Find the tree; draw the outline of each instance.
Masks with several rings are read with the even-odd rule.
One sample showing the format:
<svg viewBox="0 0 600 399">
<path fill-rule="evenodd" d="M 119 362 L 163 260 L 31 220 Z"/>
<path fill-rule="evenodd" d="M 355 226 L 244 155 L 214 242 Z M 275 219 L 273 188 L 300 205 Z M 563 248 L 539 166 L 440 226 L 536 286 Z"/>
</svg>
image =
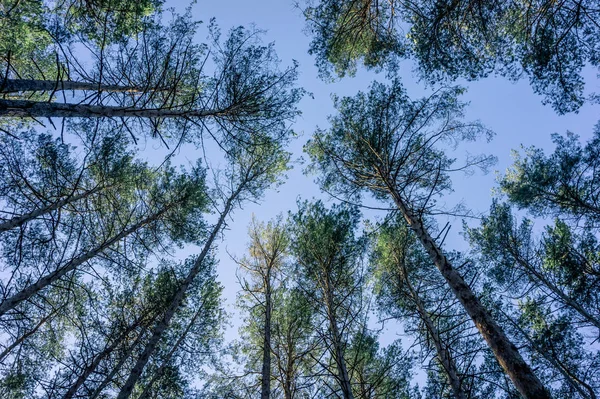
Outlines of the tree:
<svg viewBox="0 0 600 399">
<path fill-rule="evenodd" d="M 429 259 L 414 235 L 400 218 L 378 227 L 373 259 L 376 291 L 380 312 L 384 315 L 396 318 L 405 323 L 407 330 L 416 332 L 423 359 L 432 351 L 436 353 L 434 357 L 450 387 L 454 398 L 459 399 L 473 396 L 469 389 L 468 374 L 474 374 L 474 371 L 460 370 L 457 363 L 460 359 L 460 339 L 464 340 L 460 325 L 464 323 L 464 319 L 453 315 L 455 304 L 447 300 L 448 293 L 438 275 L 432 272 Z M 477 351 L 472 350 L 470 355 L 477 356 Z"/>
<path fill-rule="evenodd" d="M 597 229 L 600 225 L 600 187 L 596 183 L 600 178 L 600 123 L 595 127 L 592 137 L 583 147 L 575 134 L 569 132 L 564 136 L 553 134 L 553 140 L 557 149 L 548 157 L 541 149 L 532 148 L 526 149 L 524 158 L 515 152 L 514 164 L 500 181 L 500 188 L 509 198 L 512 203 L 522 209 L 526 209 L 534 216 L 541 217 L 552 216 L 589 225 L 589 229 Z"/>
<path fill-rule="evenodd" d="M 291 250 L 296 259 L 298 266 L 296 273 L 298 285 L 308 297 L 319 317 L 321 325 L 325 325 L 319 333 L 334 365 L 328 365 L 323 359 L 318 362 L 334 379 L 343 398 L 348 399 L 354 398 L 352 383 L 348 368 L 346 353 L 353 332 L 356 328 L 363 308 L 362 299 L 362 286 L 364 282 L 361 270 L 361 260 L 365 247 L 364 238 L 354 236 L 359 224 L 359 212 L 355 209 L 345 205 L 335 206 L 328 211 L 321 202 L 311 203 L 305 202 L 299 206 L 298 212 L 292 216 L 293 223 L 291 229 Z"/>
<path fill-rule="evenodd" d="M 516 154 L 514 164 L 499 180 L 501 190 L 509 196 L 507 204 L 496 200 L 491 207 L 489 215 L 483 218 L 479 227 L 465 229 L 475 252 L 487 266 L 486 272 L 491 290 L 516 299 L 517 307 L 512 303 L 500 303 L 496 305 L 507 327 L 530 355 L 532 361 L 541 363 L 547 380 L 561 382 L 556 391 L 556 396 L 594 398 L 598 383 L 592 375 L 597 367 L 597 354 L 585 344 L 587 334 L 592 330 L 596 336 L 600 326 L 597 262 L 597 255 L 600 249 L 597 236 L 597 213 L 594 208 L 596 186 L 593 182 L 595 175 L 597 133 L 584 148 L 579 143 L 576 136 L 569 133 L 566 137 L 554 136 L 556 151 L 547 158 L 540 149 L 528 148 L 524 158 Z M 511 204 L 523 209 L 536 219 L 524 218 L 520 222 L 511 209 Z"/>
<path fill-rule="evenodd" d="M 549 394 L 500 327 L 481 303 L 474 292 L 461 275 L 453 266 L 423 220 L 424 216 L 435 213 L 435 199 L 451 187 L 449 171 L 468 170 L 476 166 L 486 166 L 491 160 L 487 157 L 469 157 L 463 166 L 453 167 L 454 160 L 447 157 L 438 146 L 442 144 L 456 145 L 463 140 L 472 140 L 489 132 L 477 123 L 464 123 L 460 121 L 464 105 L 456 99 L 459 89 L 439 90 L 426 99 L 410 102 L 400 84 L 395 82 L 389 87 L 375 83 L 368 94 L 360 93 L 355 98 L 344 98 L 335 102 L 340 115 L 330 118 L 332 126 L 329 131 L 317 131 L 307 148 L 313 160 L 313 168 L 322 170 L 321 184 L 325 189 L 356 197 L 364 190 L 377 198 L 391 202 L 401 214 L 467 313 L 520 393 L 526 398 L 547 398 Z"/>
<path fill-rule="evenodd" d="M 127 380 L 117 395 L 117 399 L 125 399 L 130 397 L 144 370 L 150 358 L 156 351 L 161 340 L 168 329 L 174 316 L 183 303 L 188 291 L 198 276 L 202 275 L 215 241 L 225 226 L 226 219 L 235 207 L 247 200 L 258 200 L 269 187 L 280 182 L 281 175 L 287 168 L 289 154 L 281 149 L 282 142 L 272 140 L 267 137 L 258 137 L 254 135 L 255 144 L 247 147 L 236 144 L 229 152 L 230 169 L 225 172 L 225 181 L 220 182 L 221 190 L 229 188 L 229 192 L 223 192 L 222 205 L 217 222 L 213 225 L 200 253 L 186 262 L 187 271 L 164 314 L 152 328 L 152 334 L 143 351 L 138 357 Z M 218 198 L 214 198 L 213 202 L 217 204 Z"/>
<path fill-rule="evenodd" d="M 318 67 L 327 76 L 332 69 L 340 76 L 354 72 L 359 61 L 368 67 L 392 66 L 392 70 L 397 69 L 396 60 L 410 58 L 417 62 L 420 77 L 430 83 L 461 78 L 473 80 L 495 73 L 515 80 L 527 75 L 534 91 L 544 97 L 543 103 L 550 103 L 559 114 L 575 111 L 585 102 L 584 81 L 581 72 L 586 64 L 598 68 L 599 24 L 600 9 L 593 0 L 580 1 L 574 0 L 557 2 L 541 1 L 533 3 L 520 1 L 426 0 L 321 0 L 301 2 L 308 5 L 304 11 L 313 38 L 309 52 L 316 55 Z"/>
<path fill-rule="evenodd" d="M 275 292 L 281 283 L 281 272 L 287 251 L 288 239 L 281 217 L 265 225 L 259 222 L 253 217 L 249 230 L 250 242 L 248 247 L 249 253 L 249 258 L 245 257 L 236 262 L 251 281 L 242 279 L 242 288 L 247 297 L 246 301 L 251 308 L 252 317 L 259 318 L 250 322 L 255 323 L 261 337 L 258 348 L 262 348 L 261 380 L 261 399 L 268 399 L 271 395 L 272 363 L 271 357 L 272 349 L 271 337 L 273 328 L 272 315 L 274 311 L 274 300 Z"/>
<path fill-rule="evenodd" d="M 192 140 L 200 141 L 204 133 L 220 141 L 235 139 L 248 132 L 263 131 L 275 136 L 284 135 L 288 123 L 298 114 L 295 105 L 304 92 L 292 87 L 297 75 L 297 64 L 279 71 L 279 62 L 272 45 L 265 46 L 260 43 L 259 32 L 238 27 L 222 42 L 217 26 L 211 23 L 212 44 L 208 45 L 194 43 L 199 23 L 192 20 L 189 13 L 182 16 L 174 15 L 169 25 L 161 23 L 143 24 L 141 32 L 112 44 L 103 46 L 82 39 L 77 43 L 88 47 L 92 65 L 82 65 L 69 48 L 56 52 L 58 71 L 30 77 L 18 72 L 9 59 L 0 86 L 0 91 L 11 95 L 0 100 L 0 118 L 7 120 L 17 118 L 33 119 L 39 122 L 39 118 L 74 118 L 98 119 L 110 129 L 132 136 L 134 140 L 149 134 L 160 136 L 163 141 L 178 144 Z M 157 11 L 152 17 L 157 21 L 167 17 Z M 211 57 L 214 68 L 211 72 L 207 67 Z M 59 17 L 57 24 L 68 23 Z M 62 91 L 61 100 L 55 95 Z M 60 71 L 67 68 L 68 74 Z"/>
</svg>

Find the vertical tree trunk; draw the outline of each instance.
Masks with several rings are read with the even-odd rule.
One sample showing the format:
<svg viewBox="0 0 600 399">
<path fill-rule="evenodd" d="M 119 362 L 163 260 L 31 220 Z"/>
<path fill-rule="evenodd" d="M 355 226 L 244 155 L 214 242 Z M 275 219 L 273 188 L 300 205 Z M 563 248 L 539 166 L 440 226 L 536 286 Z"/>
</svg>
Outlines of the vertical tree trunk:
<svg viewBox="0 0 600 399">
<path fill-rule="evenodd" d="M 264 324 L 263 347 L 263 355 L 261 379 L 261 399 L 269 399 L 270 395 L 271 365 L 271 312 L 272 308 L 271 297 L 271 285 L 270 276 L 271 278 L 270 268 L 268 268 L 265 280 L 265 319 Z"/>
<path fill-rule="evenodd" d="M 325 279 L 325 292 L 326 304 L 329 321 L 329 326 L 330 332 L 333 338 L 333 356 L 336 363 L 336 367 L 338 371 L 338 378 L 344 399 L 354 399 L 352 388 L 347 369 L 345 360 L 344 351 L 342 347 L 341 334 L 340 334 L 335 313 L 335 305 L 333 302 L 333 294 L 331 291 L 331 287 L 328 275 Z"/>
<path fill-rule="evenodd" d="M 167 209 L 165 209 L 137 223 L 113 237 L 105 241 L 100 245 L 82 255 L 71 260 L 51 273 L 41 278 L 35 283 L 30 285 L 3 301 L 0 305 L 0 316 L 17 306 L 21 302 L 29 298 L 49 285 L 53 283 L 71 271 L 75 270 L 79 266 L 96 256 L 122 239 L 133 233 L 147 224 L 159 218 Z"/>
<path fill-rule="evenodd" d="M 102 189 L 101 187 L 97 187 L 77 195 L 72 195 L 46 206 L 25 214 L 0 223 L 0 232 L 7 231 L 20 226 L 34 219 L 49 213 L 71 203 L 72 203 L 90 196 Z"/>
<path fill-rule="evenodd" d="M 156 349 L 163 334 L 169 326 L 171 320 L 180 306 L 189 287 L 201 269 L 202 263 L 209 252 L 213 243 L 224 224 L 227 216 L 233 207 L 233 203 L 242 190 L 241 185 L 235 193 L 227 200 L 226 205 L 204 246 L 200 254 L 172 300 L 170 305 L 161 320 L 154 327 L 152 336 L 139 357 L 130 374 L 127 380 L 121 389 L 116 399 L 125 399 L 129 398 L 149 359 Z"/>
<path fill-rule="evenodd" d="M 446 281 L 469 315 L 494 354 L 496 358 L 517 389 L 525 399 L 550 399 L 550 395 L 541 382 L 521 356 L 515 346 L 508 338 L 500 326 L 494 321 L 489 313 L 482 305 L 471 289 L 458 272 L 454 269 L 449 261 L 426 230 L 419 218 L 415 217 L 409 210 L 398 193 L 391 186 L 390 193 L 395 203 L 409 226 L 413 231 Z"/>
</svg>

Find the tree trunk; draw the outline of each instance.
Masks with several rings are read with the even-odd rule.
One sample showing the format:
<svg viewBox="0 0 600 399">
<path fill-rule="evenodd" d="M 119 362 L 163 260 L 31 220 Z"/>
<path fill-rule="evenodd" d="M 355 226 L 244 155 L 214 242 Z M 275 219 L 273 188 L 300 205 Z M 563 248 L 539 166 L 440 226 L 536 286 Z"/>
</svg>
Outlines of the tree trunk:
<svg viewBox="0 0 600 399">
<path fill-rule="evenodd" d="M 171 349 L 167 354 L 163 360 L 162 364 L 155 372 L 151 380 L 147 383 L 139 397 L 136 399 L 150 399 L 150 391 L 152 387 L 158 379 L 162 376 L 164 371 L 173 355 L 178 348 L 181 344 L 187 335 L 189 331 L 193 326 L 201 312 L 202 307 L 201 305 L 194 315 L 192 319 Z"/>
<path fill-rule="evenodd" d="M 516 329 L 522 334 L 534 350 L 556 368 L 563 376 L 569 385 L 580 394 L 582 398 L 589 399 L 598 399 L 592 387 L 588 384 L 580 380 L 573 377 L 570 371 L 565 368 L 552 356 L 544 349 L 539 347 L 531 337 L 529 337 L 528 333 L 521 328 L 514 320 L 501 310 L 500 310 L 513 326 Z"/>
<path fill-rule="evenodd" d="M 116 399 L 127 399 L 131 394 L 135 385 L 139 379 L 150 357 L 156 349 L 163 334 L 169 326 L 171 320 L 180 306 L 189 287 L 201 269 L 202 262 L 208 254 L 213 243 L 224 224 L 226 218 L 233 206 L 233 203 L 241 191 L 242 187 L 241 185 L 235 193 L 227 200 L 226 205 L 204 246 L 201 252 L 190 271 L 172 300 L 170 305 L 161 320 L 154 327 L 152 336 L 139 357 L 130 374 L 127 380 L 121 389 Z"/>
<path fill-rule="evenodd" d="M 270 269 L 268 269 L 265 281 L 266 285 L 265 296 L 265 320 L 264 325 L 263 348 L 262 374 L 261 379 L 261 399 L 269 399 L 270 395 L 271 365 L 271 310 L 272 306 L 271 299 Z"/>
<path fill-rule="evenodd" d="M 105 378 L 102 382 L 94 391 L 90 396 L 90 399 L 96 399 L 108 385 L 114 377 L 121 369 L 134 350 L 142 339 L 148 327 L 144 326 L 136 339 L 121 358 L 117 364 Z"/>
<path fill-rule="evenodd" d="M 49 285 L 53 283 L 71 271 L 99 254 L 122 239 L 133 233 L 145 225 L 159 218 L 168 209 L 163 210 L 135 224 L 129 228 L 114 236 L 92 250 L 78 257 L 73 259 L 51 273 L 41 278 L 35 283 L 24 288 L 19 292 L 4 300 L 0 305 L 0 316 L 17 306 L 21 302 L 29 298 Z"/>
<path fill-rule="evenodd" d="M 194 109 L 186 110 L 163 108 L 144 108 L 78 104 L 50 102 L 41 102 L 21 100 L 10 100 L 0 99 L 0 117 L 57 117 L 70 118 L 74 117 L 85 118 L 96 118 L 103 117 L 126 118 L 130 117 L 143 118 L 200 118 L 226 116 L 232 113 L 233 109 L 225 108 L 221 110 L 210 110 Z"/>
<path fill-rule="evenodd" d="M 446 373 L 449 382 L 454 395 L 456 399 L 467 399 L 467 397 L 461 386 L 461 381 L 458 374 L 456 365 L 449 352 L 444 345 L 442 341 L 438 330 L 431 319 L 421 299 L 413 288 L 404 266 L 400 276 L 399 276 L 405 283 L 410 292 L 411 298 L 417 307 L 420 319 L 423 321 L 435 347 L 438 360 Z"/>
<path fill-rule="evenodd" d="M 15 217 L 0 224 L 0 232 L 4 232 L 20 226 L 34 219 L 49 213 L 66 205 L 87 197 L 101 190 L 100 186 L 93 189 L 77 195 L 71 195 L 61 200 L 23 215 Z"/>
<path fill-rule="evenodd" d="M 7 355 L 17 346 L 23 342 L 29 337 L 37 332 L 37 330 L 57 313 L 59 309 L 57 309 L 52 312 L 40 320 L 36 326 L 32 329 L 21 336 L 17 340 L 7 347 L 4 350 L 0 355 L 0 362 L 2 362 Z"/>
<path fill-rule="evenodd" d="M 491 349 L 499 363 L 512 381 L 516 388 L 525 399 L 550 399 L 550 395 L 541 382 L 521 356 L 515 346 L 508 338 L 500 326 L 495 322 L 468 285 L 461 276 L 454 268 L 422 224 L 421 220 L 413 215 L 394 188 L 390 186 L 390 192 L 396 205 L 403 215 L 407 223 L 414 232 L 438 269 L 471 318 Z"/>
<path fill-rule="evenodd" d="M 326 277 L 325 288 L 325 293 L 327 310 L 329 321 L 329 328 L 333 338 L 333 349 L 334 351 L 333 356 L 336 363 L 336 367 L 338 371 L 338 378 L 344 399 L 354 399 L 351 385 L 346 366 L 345 358 L 341 340 L 341 335 L 338 328 L 336 315 L 335 314 L 335 305 L 333 302 L 333 295 L 331 291 L 331 287 L 329 277 Z"/>
<path fill-rule="evenodd" d="M 139 324 L 140 319 L 138 319 L 124 331 L 107 347 L 103 351 L 96 355 L 91 363 L 78 378 L 74 384 L 68 390 L 63 397 L 63 399 L 71 399 L 77 392 L 87 379 L 96 369 L 102 360 L 111 354 L 115 350 L 117 346 L 123 342 L 127 337 Z"/>
<path fill-rule="evenodd" d="M 117 92 L 144 92 L 144 90 L 138 87 L 132 86 L 106 85 L 94 83 L 74 81 L 22 79 L 8 79 L 0 82 L 0 93 L 26 92 L 45 91 L 94 91 Z"/>
</svg>

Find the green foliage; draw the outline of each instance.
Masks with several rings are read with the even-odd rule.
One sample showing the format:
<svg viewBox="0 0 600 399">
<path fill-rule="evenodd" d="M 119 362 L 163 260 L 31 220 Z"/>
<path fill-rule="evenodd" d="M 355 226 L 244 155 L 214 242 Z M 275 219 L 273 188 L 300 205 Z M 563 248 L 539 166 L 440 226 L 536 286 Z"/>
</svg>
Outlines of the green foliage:
<svg viewBox="0 0 600 399">
<path fill-rule="evenodd" d="M 367 0 L 319 0 L 304 2 L 310 5 L 305 11 L 309 32 L 313 35 L 310 52 L 316 55 L 319 68 L 326 77 L 333 71 L 340 76 L 355 72 L 358 61 L 369 67 L 380 67 L 388 65 L 392 71 L 397 70 L 397 60 L 409 58 L 416 60 L 419 76 L 425 81 L 433 83 L 461 78 L 472 80 L 498 73 L 512 80 L 528 77 L 533 90 L 544 97 L 542 102 L 551 104 L 559 114 L 575 111 L 585 102 L 584 81 L 581 73 L 585 65 L 599 66 L 599 11 L 594 0 L 553 2 L 544 0 L 532 2 L 516 0 L 506 1 L 442 0 L 381 1 Z"/>
<path fill-rule="evenodd" d="M 447 148 L 455 148 L 462 141 L 471 141 L 483 135 L 491 136 L 491 132 L 477 122 L 467 123 L 461 121 L 465 105 L 458 100 L 458 95 L 464 91 L 460 88 L 452 88 L 436 91 L 429 97 L 411 101 L 399 81 L 394 81 L 390 86 L 374 82 L 367 94 L 361 92 L 354 97 L 334 99 L 338 114 L 330 118 L 331 127 L 328 131 L 318 130 L 305 147 L 313 162 L 310 168 L 321 171 L 319 180 L 324 190 L 353 197 L 357 196 L 364 190 L 381 199 L 389 198 L 392 191 L 398 192 L 414 209 L 424 209 L 433 207 L 437 197 L 451 189 L 450 170 L 470 171 L 476 167 L 486 168 L 494 161 L 493 157 L 480 156 L 468 157 L 463 166 L 455 166 L 455 160 L 447 155 Z"/>
<path fill-rule="evenodd" d="M 524 157 L 515 152 L 515 163 L 500 180 L 500 187 L 508 196 L 511 202 L 521 208 L 525 208 L 535 216 L 553 216 L 588 223 L 595 227 L 599 227 L 600 217 L 600 203 L 598 199 L 600 194 L 600 187 L 597 183 L 600 179 L 600 125 L 596 125 L 591 141 L 582 146 L 577 136 L 570 132 L 565 136 L 553 135 L 553 140 L 556 146 L 555 151 L 547 157 L 542 150 L 534 148 L 527 149 Z"/>
</svg>

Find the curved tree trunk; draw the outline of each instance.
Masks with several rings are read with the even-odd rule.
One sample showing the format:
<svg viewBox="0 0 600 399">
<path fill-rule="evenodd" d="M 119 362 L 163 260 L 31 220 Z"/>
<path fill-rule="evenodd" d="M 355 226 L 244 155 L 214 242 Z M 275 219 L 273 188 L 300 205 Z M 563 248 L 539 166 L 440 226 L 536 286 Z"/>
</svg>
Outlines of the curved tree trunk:
<svg viewBox="0 0 600 399">
<path fill-rule="evenodd" d="M 515 346 L 505 334 L 501 327 L 494 320 L 459 273 L 454 269 L 452 265 L 430 235 L 419 218 L 413 215 L 394 188 L 390 186 L 389 190 L 396 205 L 403 215 L 408 225 L 413 231 L 446 281 L 469 315 L 492 351 L 501 366 L 522 396 L 526 399 L 551 399 L 550 395 L 541 382 L 521 356 Z"/>
</svg>

